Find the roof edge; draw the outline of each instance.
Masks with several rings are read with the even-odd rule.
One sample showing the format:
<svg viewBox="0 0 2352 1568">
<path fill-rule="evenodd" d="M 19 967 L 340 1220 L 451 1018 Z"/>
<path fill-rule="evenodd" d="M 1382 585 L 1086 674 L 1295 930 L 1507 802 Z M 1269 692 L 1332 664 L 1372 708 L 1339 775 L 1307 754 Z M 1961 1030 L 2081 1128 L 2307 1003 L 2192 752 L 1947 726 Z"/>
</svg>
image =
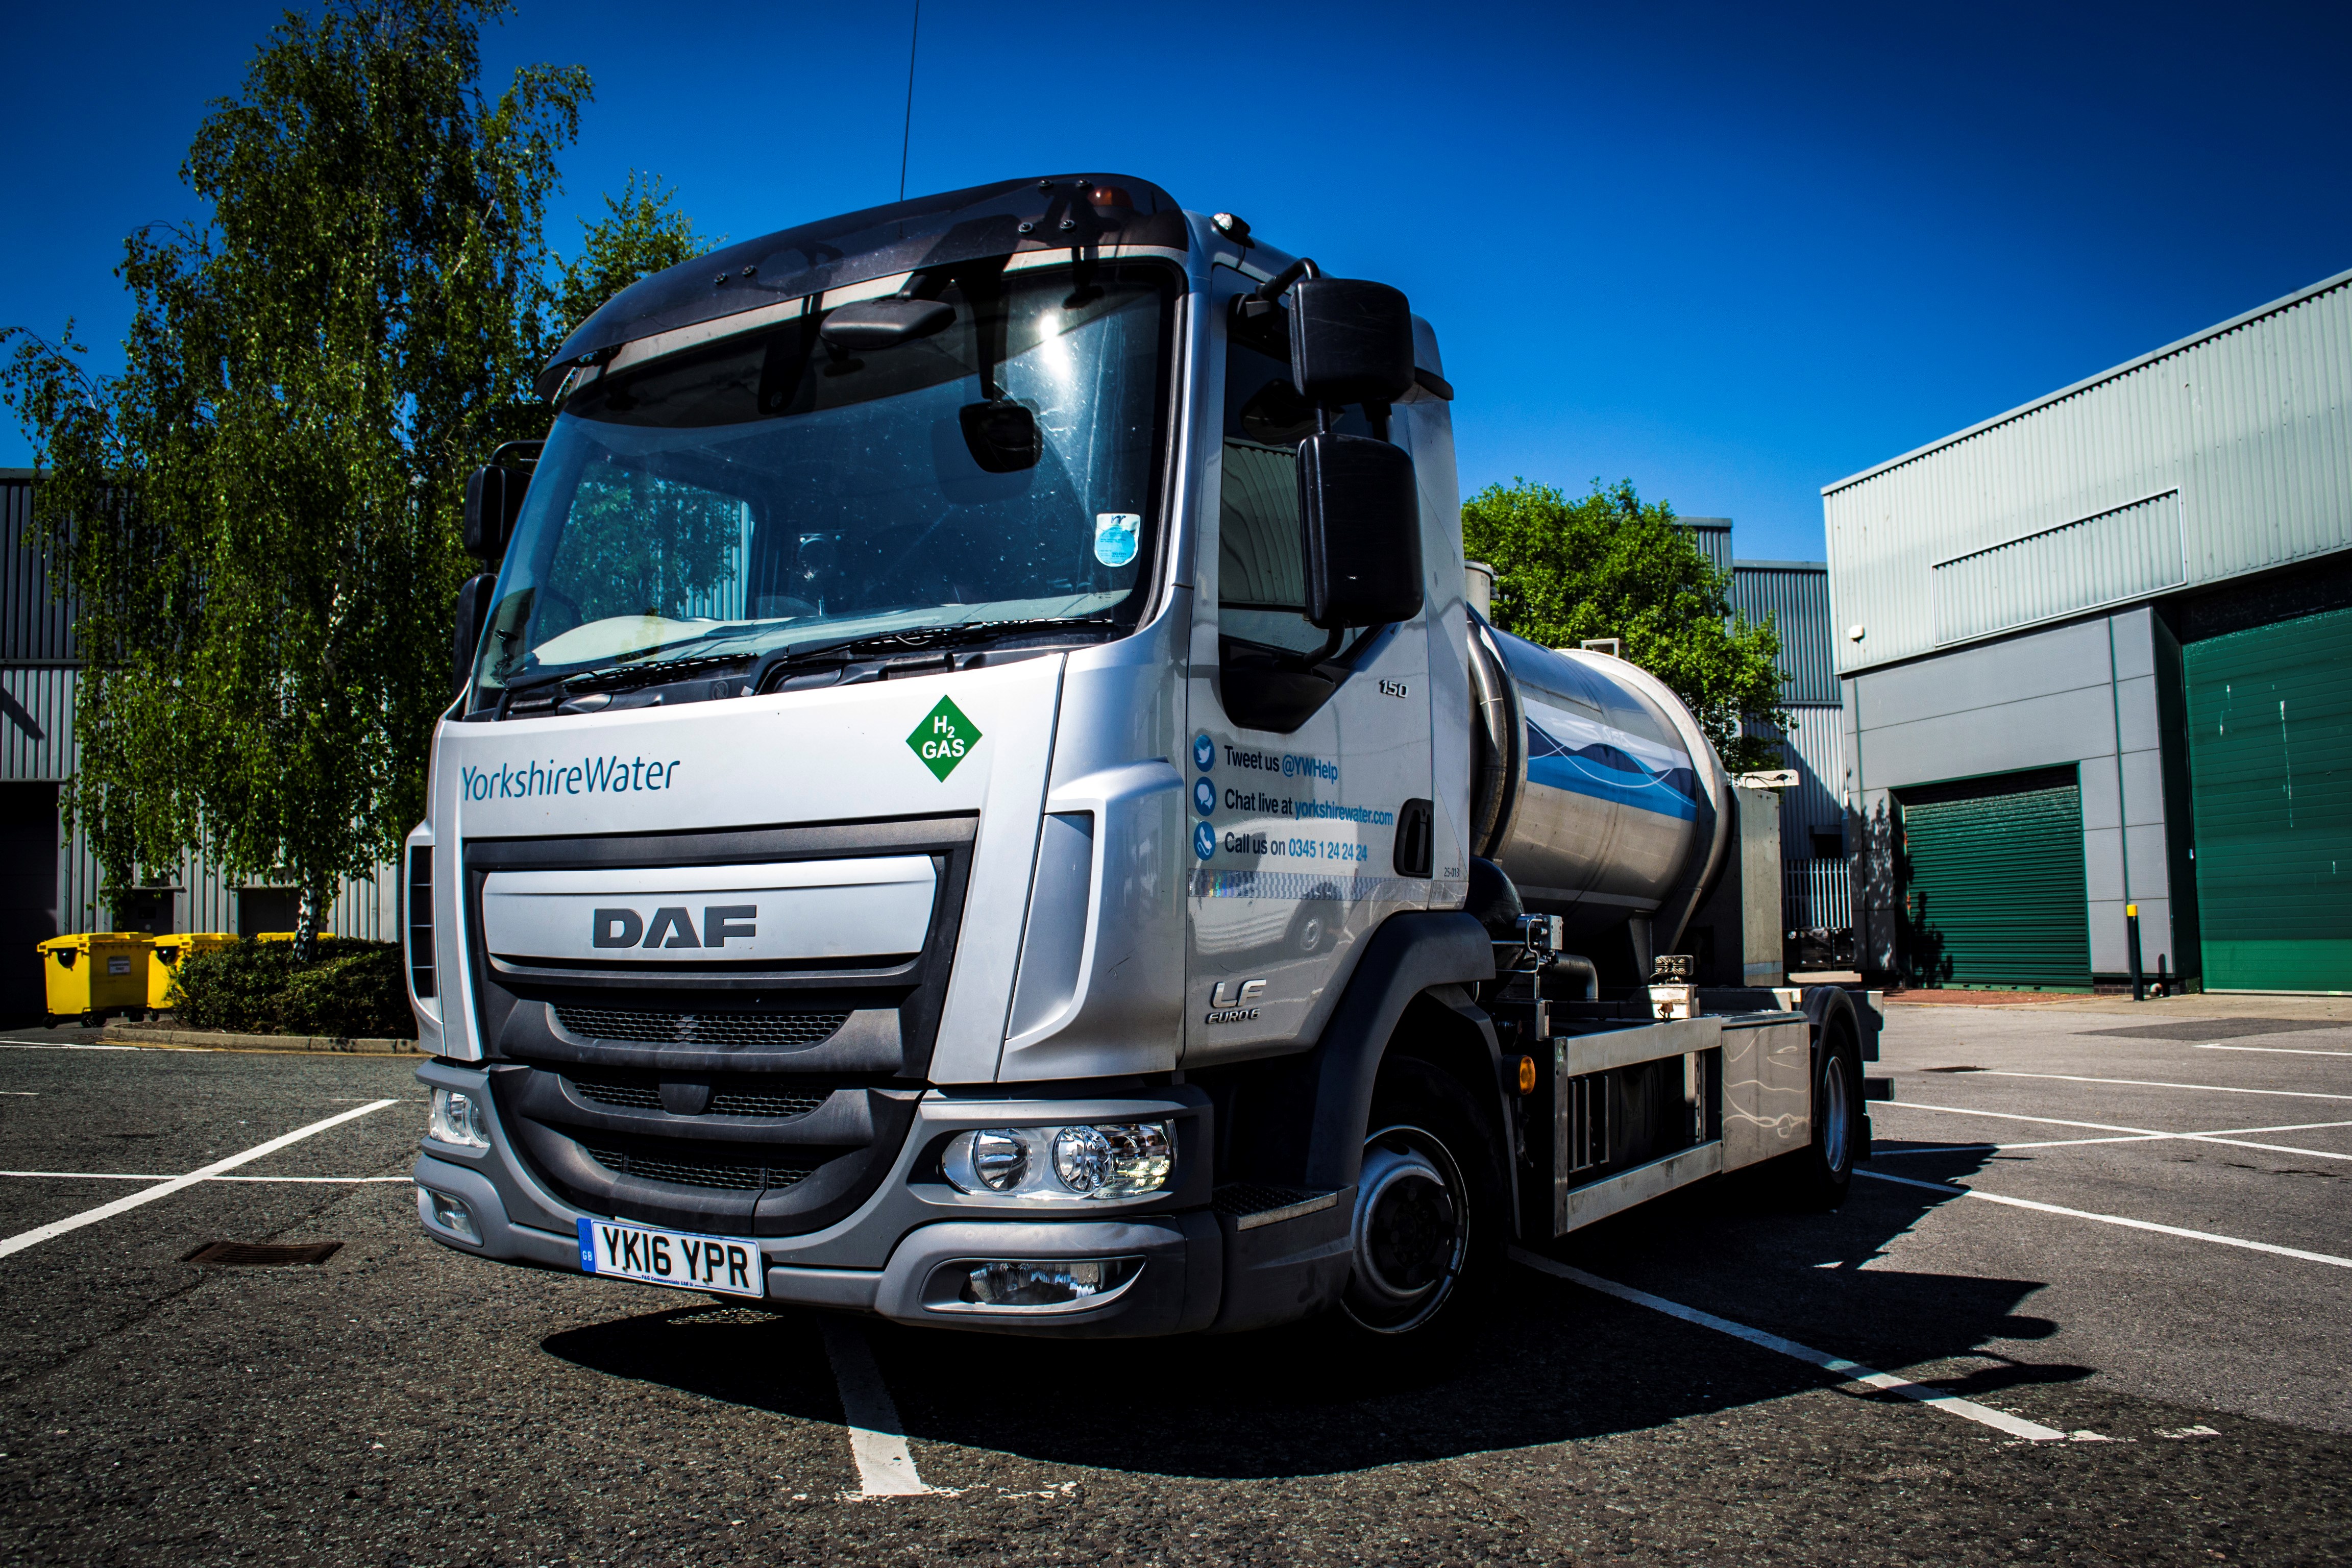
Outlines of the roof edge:
<svg viewBox="0 0 2352 1568">
<path fill-rule="evenodd" d="M 2097 384 L 2121 377 L 2151 363 L 2335 289 L 2352 284 L 2352 269 L 2347 269 L 2319 281 L 2061 388 L 1822 487 L 1821 492 L 1823 498 L 1954 444 L 2076 395 Z"/>
</svg>

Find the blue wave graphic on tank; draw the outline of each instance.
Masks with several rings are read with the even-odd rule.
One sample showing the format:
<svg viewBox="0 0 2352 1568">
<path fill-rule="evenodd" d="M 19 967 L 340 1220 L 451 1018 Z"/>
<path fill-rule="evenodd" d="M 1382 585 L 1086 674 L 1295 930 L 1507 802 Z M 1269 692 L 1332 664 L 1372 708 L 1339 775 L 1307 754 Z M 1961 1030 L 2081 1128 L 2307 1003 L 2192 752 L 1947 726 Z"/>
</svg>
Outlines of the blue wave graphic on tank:
<svg viewBox="0 0 2352 1568">
<path fill-rule="evenodd" d="M 1695 820 L 1697 813 L 1697 778 L 1686 754 L 1610 726 L 1531 701 L 1528 706 L 1528 776 L 1531 783 L 1686 821 Z"/>
</svg>

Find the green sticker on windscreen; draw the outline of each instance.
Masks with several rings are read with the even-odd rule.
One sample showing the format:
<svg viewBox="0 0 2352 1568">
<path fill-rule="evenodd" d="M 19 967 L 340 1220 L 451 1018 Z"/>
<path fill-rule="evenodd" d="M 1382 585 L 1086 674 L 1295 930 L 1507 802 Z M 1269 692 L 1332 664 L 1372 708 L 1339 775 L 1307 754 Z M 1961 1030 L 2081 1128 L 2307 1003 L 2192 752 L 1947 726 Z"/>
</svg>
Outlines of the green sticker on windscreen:
<svg viewBox="0 0 2352 1568">
<path fill-rule="evenodd" d="M 951 700 L 944 696 L 908 738 L 908 743 L 935 775 L 943 782 L 982 737 L 975 725 Z"/>
</svg>

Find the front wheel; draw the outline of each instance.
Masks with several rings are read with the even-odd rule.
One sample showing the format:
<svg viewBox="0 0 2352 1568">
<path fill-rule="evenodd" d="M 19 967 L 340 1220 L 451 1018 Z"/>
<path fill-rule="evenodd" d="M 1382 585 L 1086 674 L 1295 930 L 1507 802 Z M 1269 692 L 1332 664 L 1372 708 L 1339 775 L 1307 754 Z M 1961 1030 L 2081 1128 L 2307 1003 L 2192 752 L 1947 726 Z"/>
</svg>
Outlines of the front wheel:
<svg viewBox="0 0 2352 1568">
<path fill-rule="evenodd" d="M 1492 1150 L 1468 1096 L 1452 1078 L 1420 1062 L 1397 1061 L 1382 1075 L 1366 1142 L 1352 1230 L 1354 1271 L 1340 1305 L 1347 1319 L 1370 1334 L 1398 1335 L 1419 1330 L 1492 1270 L 1491 1258 L 1501 1250 L 1501 1198 Z"/>
</svg>

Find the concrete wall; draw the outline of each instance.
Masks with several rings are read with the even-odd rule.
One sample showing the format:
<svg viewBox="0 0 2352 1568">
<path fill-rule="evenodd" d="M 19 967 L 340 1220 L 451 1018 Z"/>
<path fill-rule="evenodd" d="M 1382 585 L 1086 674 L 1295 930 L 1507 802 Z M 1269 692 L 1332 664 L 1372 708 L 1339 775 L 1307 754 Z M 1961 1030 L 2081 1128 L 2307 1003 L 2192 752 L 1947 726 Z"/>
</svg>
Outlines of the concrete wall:
<svg viewBox="0 0 2352 1568">
<path fill-rule="evenodd" d="M 1908 786 L 2075 763 L 2081 789 L 2093 970 L 2103 978 L 2128 972 L 2124 905 L 2138 903 L 2144 964 L 2151 974 L 2160 953 L 2175 975 L 2198 967 L 2192 941 L 2174 931 L 2171 835 L 2186 836 L 2185 800 L 2168 811 L 2162 681 L 2178 679 L 2170 640 L 2149 606 L 2144 605 L 1847 678 L 1843 721 L 1854 780 L 1847 805 L 1864 818 L 1849 830 L 1872 862 L 1857 871 L 1869 933 L 1863 938 L 1871 968 L 1892 968 L 1891 931 L 1898 895 L 1888 861 L 1893 847 L 1882 826 L 1892 792 Z"/>
</svg>

